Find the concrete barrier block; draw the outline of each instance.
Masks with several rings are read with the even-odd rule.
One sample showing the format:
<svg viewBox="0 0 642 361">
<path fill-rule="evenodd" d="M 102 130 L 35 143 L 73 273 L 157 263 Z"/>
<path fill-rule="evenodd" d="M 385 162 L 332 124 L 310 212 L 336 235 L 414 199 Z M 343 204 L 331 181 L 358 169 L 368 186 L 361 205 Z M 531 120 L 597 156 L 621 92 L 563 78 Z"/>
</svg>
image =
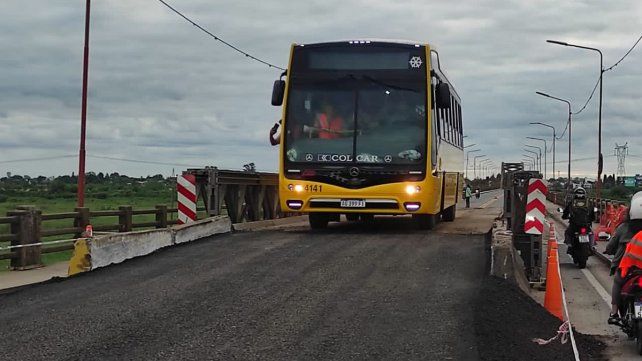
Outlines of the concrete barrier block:
<svg viewBox="0 0 642 361">
<path fill-rule="evenodd" d="M 94 269 L 112 264 L 119 263 L 132 258 L 149 254 L 161 248 L 172 245 L 173 241 L 173 235 L 172 230 L 168 229 L 155 230 L 121 233 L 98 237 L 91 240 L 90 244 L 91 266 Z"/>
<path fill-rule="evenodd" d="M 298 216 L 288 217 L 276 219 L 257 221 L 250 222 L 238 223 L 232 225 L 234 231 L 254 231 L 272 229 L 280 227 L 285 227 L 293 225 L 302 224 L 307 224 L 308 220 L 308 216 L 307 215 L 303 216 Z"/>
<path fill-rule="evenodd" d="M 512 244 L 512 232 L 501 228 L 493 232 L 493 236 L 491 250 L 491 267 L 490 274 L 499 277 L 510 280 L 520 287 L 527 295 L 530 291 L 530 285 L 525 273 L 525 267 L 523 261 Z"/>
<path fill-rule="evenodd" d="M 172 231 L 174 234 L 174 243 L 177 244 L 189 242 L 217 234 L 226 233 L 231 232 L 232 228 L 231 219 L 227 216 L 217 216 L 186 224 L 172 227 Z"/>
</svg>

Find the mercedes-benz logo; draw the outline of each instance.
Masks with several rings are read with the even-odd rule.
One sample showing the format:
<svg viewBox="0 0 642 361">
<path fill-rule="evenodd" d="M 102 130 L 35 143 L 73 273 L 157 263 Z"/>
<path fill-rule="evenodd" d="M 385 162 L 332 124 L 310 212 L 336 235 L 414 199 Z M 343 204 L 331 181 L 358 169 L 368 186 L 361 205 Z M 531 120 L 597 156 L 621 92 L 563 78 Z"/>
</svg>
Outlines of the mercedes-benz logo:
<svg viewBox="0 0 642 361">
<path fill-rule="evenodd" d="M 360 173 L 359 169 L 356 167 L 351 167 L 349 170 L 349 174 L 353 177 L 357 177 Z"/>
<path fill-rule="evenodd" d="M 385 155 L 384 160 L 386 163 L 390 163 L 392 160 L 392 156 L 390 155 Z"/>
<path fill-rule="evenodd" d="M 313 155 L 309 153 L 305 156 L 306 161 L 312 161 L 313 159 Z"/>
</svg>

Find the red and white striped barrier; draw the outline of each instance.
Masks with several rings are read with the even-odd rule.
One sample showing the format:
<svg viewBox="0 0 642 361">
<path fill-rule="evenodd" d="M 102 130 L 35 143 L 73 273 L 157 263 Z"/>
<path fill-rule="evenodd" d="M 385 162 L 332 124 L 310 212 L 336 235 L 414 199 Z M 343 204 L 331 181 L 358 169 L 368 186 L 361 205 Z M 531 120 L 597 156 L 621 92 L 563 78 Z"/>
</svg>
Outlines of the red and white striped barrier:
<svg viewBox="0 0 642 361">
<path fill-rule="evenodd" d="M 546 210 L 545 204 L 547 191 L 547 187 L 541 179 L 530 178 L 527 193 L 526 214 L 524 228 L 525 233 L 541 235 L 544 229 L 544 226 Z"/>
<path fill-rule="evenodd" d="M 190 174 L 185 174 L 177 176 L 177 189 L 178 211 L 178 220 L 179 224 L 184 224 L 193 222 L 197 219 L 196 214 L 196 203 L 197 199 L 196 190 L 196 180 L 194 175 Z"/>
</svg>

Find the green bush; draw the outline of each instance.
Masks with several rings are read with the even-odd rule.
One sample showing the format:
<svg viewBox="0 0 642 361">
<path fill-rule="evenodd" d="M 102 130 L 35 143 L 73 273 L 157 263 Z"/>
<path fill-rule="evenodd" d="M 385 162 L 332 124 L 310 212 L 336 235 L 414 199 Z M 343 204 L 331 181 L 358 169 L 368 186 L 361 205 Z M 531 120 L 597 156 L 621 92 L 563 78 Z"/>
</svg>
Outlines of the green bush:
<svg viewBox="0 0 642 361">
<path fill-rule="evenodd" d="M 617 185 L 610 190 L 610 196 L 615 199 L 618 200 L 627 200 L 630 193 L 629 189 L 622 185 Z"/>
</svg>

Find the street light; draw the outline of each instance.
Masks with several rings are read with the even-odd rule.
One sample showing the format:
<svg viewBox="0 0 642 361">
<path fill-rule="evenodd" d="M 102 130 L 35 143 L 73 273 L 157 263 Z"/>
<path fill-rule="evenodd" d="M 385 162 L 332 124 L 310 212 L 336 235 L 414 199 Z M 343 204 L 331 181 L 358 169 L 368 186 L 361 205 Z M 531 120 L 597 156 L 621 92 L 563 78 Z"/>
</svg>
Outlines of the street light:
<svg viewBox="0 0 642 361">
<path fill-rule="evenodd" d="M 568 129 L 569 137 L 568 160 L 568 168 L 567 191 L 567 195 L 570 191 L 571 183 L 571 156 L 572 134 L 572 118 L 571 105 L 569 101 L 564 99 L 558 98 L 542 92 L 537 91 L 536 93 L 543 96 L 556 100 L 566 103 L 568 107 Z"/>
<path fill-rule="evenodd" d="M 541 171 L 540 166 L 538 166 L 540 163 L 540 158 L 538 154 L 539 153 L 526 148 L 523 148 L 524 151 L 534 154 L 535 158 L 535 164 L 536 170 Z"/>
<path fill-rule="evenodd" d="M 484 172 L 483 174 L 484 168 L 485 163 L 491 161 L 491 160 L 487 158 L 484 158 L 480 160 L 478 164 L 480 174 L 480 178 L 484 179 Z"/>
<path fill-rule="evenodd" d="M 527 162 L 524 164 L 528 171 L 533 169 L 533 159 L 531 158 L 524 158 L 523 157 L 522 162 Z M 526 155 L 524 155 L 522 156 L 526 157 Z"/>
<path fill-rule="evenodd" d="M 539 155 L 539 160 L 538 158 L 539 164 L 540 173 L 542 169 L 541 163 L 542 157 L 542 151 L 541 147 L 531 145 L 527 144 L 525 144 L 526 147 L 535 148 L 533 149 L 538 149 Z M 544 148 L 544 155 L 546 150 Z"/>
<path fill-rule="evenodd" d="M 556 147 L 556 131 L 555 127 L 551 126 L 551 125 L 540 122 L 531 122 L 528 124 L 536 125 L 540 125 L 551 128 L 553 131 L 553 139 L 552 152 L 553 156 L 552 165 L 553 166 L 552 173 L 554 179 L 555 177 L 555 167 Z"/>
<path fill-rule="evenodd" d="M 522 154 L 522 156 L 529 158 L 532 162 L 532 169 L 535 170 L 536 170 L 536 166 L 537 162 L 536 161 L 536 157 L 530 156 L 532 155 Z"/>
<path fill-rule="evenodd" d="M 493 161 L 487 158 L 480 161 L 480 173 L 482 173 L 482 177 L 484 180 L 487 175 L 487 168 L 490 163 Z M 483 170 L 483 174 L 482 172 Z"/>
<path fill-rule="evenodd" d="M 487 155 L 478 155 L 480 156 L 475 156 L 474 159 L 474 179 L 477 179 L 476 170 L 476 161 L 478 158 L 482 158 L 486 156 Z"/>
<path fill-rule="evenodd" d="M 595 48 L 577 45 L 559 41 L 551 40 L 547 40 L 548 43 L 571 47 L 579 48 L 598 52 L 600 56 L 600 75 L 599 82 L 600 86 L 599 97 L 598 130 L 598 168 L 596 184 L 596 201 L 599 205 L 601 190 L 601 176 L 603 165 L 603 158 L 601 150 L 602 118 L 602 105 L 603 83 L 603 75 L 604 71 L 603 62 L 603 54 L 599 49 Z M 569 177 L 570 180 L 570 174 Z"/>
<path fill-rule="evenodd" d="M 477 152 L 482 150 L 480 149 L 474 149 L 476 150 L 471 150 L 466 152 L 466 167 L 465 178 L 468 179 L 467 173 L 469 166 L 469 154 L 472 153 Z"/>
<path fill-rule="evenodd" d="M 468 145 L 463 147 L 464 149 L 477 145 L 473 143 L 473 144 Z"/>
<path fill-rule="evenodd" d="M 548 147 L 546 144 L 546 139 L 541 138 L 529 137 L 525 137 L 528 139 L 537 140 L 542 140 L 540 141 L 544 142 L 544 177 L 546 180 L 546 152 L 548 152 Z M 553 178 L 555 178 L 555 175 L 553 175 Z M 555 174 L 555 172 L 552 173 Z"/>
</svg>

